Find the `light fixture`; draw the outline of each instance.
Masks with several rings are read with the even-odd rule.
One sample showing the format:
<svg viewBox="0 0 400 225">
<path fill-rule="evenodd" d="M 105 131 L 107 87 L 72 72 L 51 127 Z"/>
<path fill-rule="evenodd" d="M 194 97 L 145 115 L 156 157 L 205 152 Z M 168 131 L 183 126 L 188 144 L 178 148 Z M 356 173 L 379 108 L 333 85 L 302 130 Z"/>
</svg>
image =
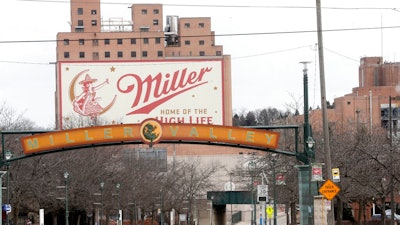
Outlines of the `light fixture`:
<svg viewBox="0 0 400 225">
<path fill-rule="evenodd" d="M 308 137 L 306 142 L 309 149 L 313 148 L 315 143 L 315 142 L 311 136 Z"/>
<path fill-rule="evenodd" d="M 66 171 L 64 174 L 64 178 L 67 179 L 69 177 L 69 173 Z"/>
<path fill-rule="evenodd" d="M 11 151 L 7 150 L 5 152 L 5 159 L 7 160 L 11 159 L 12 155 Z"/>
</svg>

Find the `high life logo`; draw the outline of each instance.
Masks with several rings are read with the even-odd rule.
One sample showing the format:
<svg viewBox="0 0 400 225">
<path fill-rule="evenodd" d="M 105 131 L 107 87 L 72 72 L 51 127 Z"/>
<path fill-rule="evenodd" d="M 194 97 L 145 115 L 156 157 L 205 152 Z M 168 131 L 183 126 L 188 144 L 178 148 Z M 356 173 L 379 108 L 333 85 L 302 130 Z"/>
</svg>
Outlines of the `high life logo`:
<svg viewBox="0 0 400 225">
<path fill-rule="evenodd" d="M 177 96 L 197 87 L 208 83 L 207 79 L 204 77 L 214 68 L 204 67 L 196 71 L 192 71 L 186 68 L 170 73 L 164 73 L 160 72 L 154 76 L 150 74 L 146 77 L 143 77 L 137 74 L 132 73 L 123 75 L 117 80 L 117 87 L 118 91 L 124 94 L 128 94 L 132 96 L 132 101 L 131 108 L 133 111 L 127 113 L 127 115 L 140 114 L 148 114 L 157 107 Z"/>
</svg>

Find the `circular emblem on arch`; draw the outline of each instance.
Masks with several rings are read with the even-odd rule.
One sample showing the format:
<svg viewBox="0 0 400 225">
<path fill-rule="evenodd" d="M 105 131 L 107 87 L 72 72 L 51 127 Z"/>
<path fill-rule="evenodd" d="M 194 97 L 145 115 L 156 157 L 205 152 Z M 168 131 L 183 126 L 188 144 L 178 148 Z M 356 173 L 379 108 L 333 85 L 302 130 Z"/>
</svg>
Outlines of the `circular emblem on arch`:
<svg viewBox="0 0 400 225">
<path fill-rule="evenodd" d="M 141 137 L 145 143 L 152 144 L 153 144 L 159 141 L 162 136 L 162 128 L 161 124 L 158 120 L 152 119 L 148 119 L 143 121 L 140 127 L 140 133 Z"/>
</svg>

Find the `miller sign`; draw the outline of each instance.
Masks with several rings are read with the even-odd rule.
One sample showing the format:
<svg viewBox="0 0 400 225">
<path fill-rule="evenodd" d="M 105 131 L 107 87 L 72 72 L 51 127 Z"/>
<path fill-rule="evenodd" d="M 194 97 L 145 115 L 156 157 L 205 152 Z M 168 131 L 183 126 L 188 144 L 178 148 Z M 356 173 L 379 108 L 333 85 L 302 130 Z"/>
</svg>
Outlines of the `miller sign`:
<svg viewBox="0 0 400 225">
<path fill-rule="evenodd" d="M 218 124 L 223 126 L 224 116 L 224 81 L 223 60 L 181 60 L 159 61 L 97 62 L 59 62 L 58 69 L 58 103 L 59 120 L 70 119 L 77 117 L 99 118 L 107 122 L 120 123 L 139 123 L 148 118 L 154 118 L 164 123 Z"/>
</svg>

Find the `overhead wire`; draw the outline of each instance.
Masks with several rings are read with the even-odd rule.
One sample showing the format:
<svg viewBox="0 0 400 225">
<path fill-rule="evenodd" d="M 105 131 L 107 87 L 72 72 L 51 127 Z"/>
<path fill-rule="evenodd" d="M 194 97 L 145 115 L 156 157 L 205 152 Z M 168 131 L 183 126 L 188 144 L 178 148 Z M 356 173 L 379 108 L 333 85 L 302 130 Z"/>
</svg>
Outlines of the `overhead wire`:
<svg viewBox="0 0 400 225">
<path fill-rule="evenodd" d="M 229 5 L 201 4 L 173 4 L 163 3 L 162 6 L 181 7 L 208 7 L 219 8 L 217 7 L 226 8 L 270 8 L 274 9 L 278 8 L 285 9 L 315 9 L 315 6 L 286 6 L 278 5 L 274 6 L 270 5 L 271 6 L 259 5 Z M 394 10 L 398 11 L 398 9 L 394 7 L 334 7 L 322 6 L 321 9 L 342 10 Z M 70 3 L 70 1 L 68 0 L 56 1 L 58 0 L 18 0 L 17 1 L 32 2 L 36 2 L 59 3 Z M 106 2 L 102 1 L 100 4 L 123 5 L 132 5 L 132 3 L 122 2 Z M 81 1 L 80 3 L 93 3 L 91 2 Z"/>
<path fill-rule="evenodd" d="M 177 4 L 163 4 L 163 6 L 172 6 L 195 7 L 220 7 L 243 8 L 287 8 L 306 9 L 310 8 L 314 9 L 314 6 L 271 6 L 249 5 L 219 5 Z M 211 36 L 218 37 L 244 36 L 261 35 L 268 35 L 291 34 L 307 33 L 318 32 L 315 30 L 304 30 L 300 31 L 288 31 L 268 32 L 246 33 L 222 34 L 204 35 L 200 35 L 182 36 L 182 38 L 199 37 L 207 37 Z M 395 29 L 400 28 L 400 26 L 389 26 L 385 27 L 380 26 L 380 27 L 349 28 L 333 29 L 326 29 L 321 32 L 332 32 L 355 31 L 371 30 L 380 29 Z M 360 10 L 364 9 L 369 10 L 391 10 L 400 11 L 396 8 L 386 7 L 323 7 L 324 9 L 345 10 Z M 275 51 L 243 56 L 236 57 L 231 59 L 238 59 L 245 58 L 262 56 L 263 55 L 274 54 L 282 52 L 290 51 L 310 46 L 308 45 L 292 48 L 279 50 Z M 9 41 L 0 41 L 0 44 L 25 43 L 47 43 L 51 42 L 64 41 L 62 40 L 15 40 Z M 39 2 L 62 3 L 70 3 L 70 1 L 42 0 L 16 0 L 18 1 Z M 48 65 L 47 63 L 33 63 L 29 62 L 9 61 L 0 61 L 0 62 L 7 63 L 41 64 Z M 333 53 L 353 61 L 358 61 L 329 49 L 323 48 Z M 123 5 L 132 3 L 112 2 L 103 2 L 100 4 L 118 4 Z M 146 37 L 149 38 L 165 38 L 163 37 Z M 68 40 L 71 41 L 80 41 L 81 39 L 75 40 Z M 130 39 L 131 37 L 127 38 L 121 38 L 124 39 Z M 144 39 L 139 37 L 135 39 Z M 92 39 L 84 39 L 89 41 Z M 113 38 L 108 40 L 114 40 Z M 101 38 L 96 40 L 102 40 Z M 122 39 L 120 38 L 114 38 L 117 39 Z"/>
<path fill-rule="evenodd" d="M 201 37 L 211 37 L 209 36 L 218 37 L 243 36 L 262 35 L 270 35 L 289 34 L 310 33 L 314 33 L 318 31 L 316 30 L 305 30 L 301 31 L 288 31 L 268 32 L 264 32 L 242 33 L 220 34 L 198 35 L 191 35 L 181 36 L 182 38 Z M 330 29 L 325 29 L 321 31 L 323 32 L 330 32 L 353 31 L 373 30 L 380 29 L 396 29 L 400 28 L 400 24 L 399 26 L 389 26 L 381 27 L 383 26 L 375 27 L 353 28 Z M 10 40 L 6 41 L 0 41 L 0 44 L 21 43 L 36 43 L 51 42 L 64 41 L 62 40 Z M 110 40 L 125 39 L 129 39 L 132 37 L 126 38 L 106 38 Z M 164 36 L 160 37 L 161 36 L 156 36 L 152 37 L 145 37 L 150 39 L 153 38 L 164 38 Z M 78 41 L 82 39 L 78 39 L 72 40 L 74 39 L 68 41 Z M 136 37 L 136 39 L 145 39 L 142 37 Z M 92 39 L 84 39 L 87 40 L 94 40 Z M 99 40 L 106 40 L 104 39 L 96 39 Z"/>
</svg>

